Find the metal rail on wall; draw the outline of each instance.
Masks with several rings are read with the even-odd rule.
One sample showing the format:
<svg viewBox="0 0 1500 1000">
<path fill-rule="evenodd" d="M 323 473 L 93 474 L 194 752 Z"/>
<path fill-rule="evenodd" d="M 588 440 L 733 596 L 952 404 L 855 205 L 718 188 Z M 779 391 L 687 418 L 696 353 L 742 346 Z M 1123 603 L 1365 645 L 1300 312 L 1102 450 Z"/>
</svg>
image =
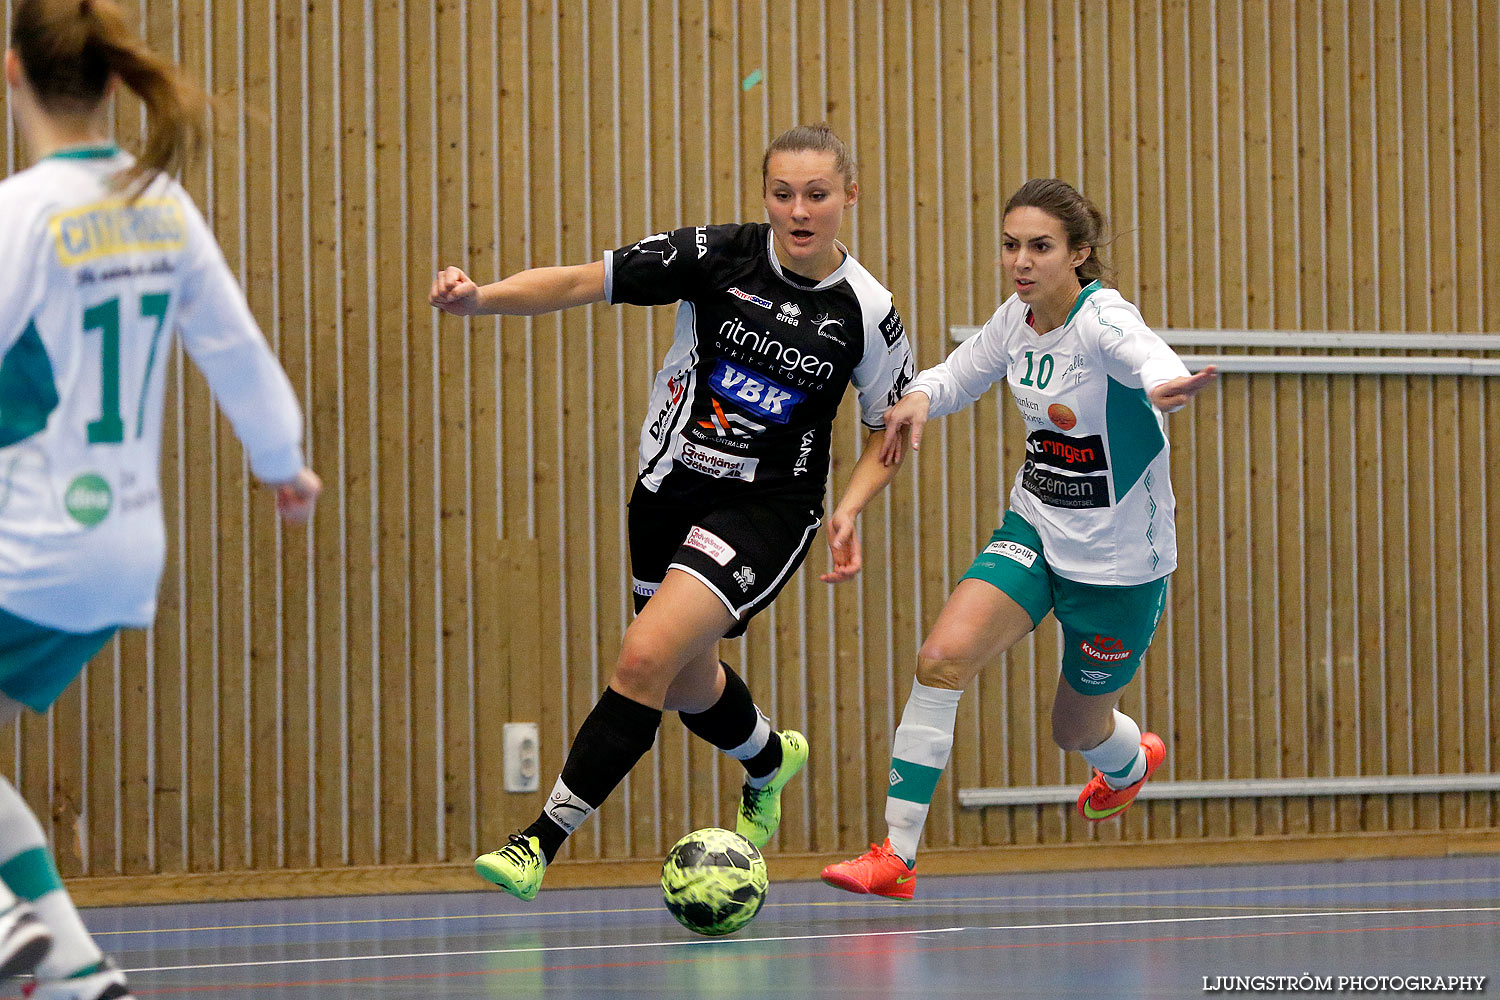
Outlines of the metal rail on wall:
<svg viewBox="0 0 1500 1000">
<path fill-rule="evenodd" d="M 1183 362 L 1194 371 L 1212 363 L 1222 372 L 1296 374 L 1453 375 L 1500 376 L 1500 359 L 1447 355 L 1320 355 L 1278 353 L 1270 354 L 1181 354 Z M 1207 346 L 1232 349 L 1277 349 L 1294 352 L 1310 349 L 1430 351 L 1500 351 L 1500 334 L 1405 334 L 1353 332 L 1307 333 L 1279 331 L 1222 331 L 1165 329 L 1157 331 L 1173 348 Z M 980 326 L 950 326 L 950 338 L 961 342 L 978 333 Z"/>
<path fill-rule="evenodd" d="M 1464 775 L 1426 775 L 1332 778 L 1239 779 L 1204 781 L 1149 781 L 1137 795 L 1140 800 L 1189 800 L 1234 798 L 1320 796 L 1369 794 L 1378 795 L 1500 791 L 1500 774 L 1468 774 Z M 1009 788 L 971 788 L 958 790 L 959 804 L 965 808 L 1012 805 L 1031 805 L 1075 802 L 1081 789 L 1077 784 Z"/>
</svg>

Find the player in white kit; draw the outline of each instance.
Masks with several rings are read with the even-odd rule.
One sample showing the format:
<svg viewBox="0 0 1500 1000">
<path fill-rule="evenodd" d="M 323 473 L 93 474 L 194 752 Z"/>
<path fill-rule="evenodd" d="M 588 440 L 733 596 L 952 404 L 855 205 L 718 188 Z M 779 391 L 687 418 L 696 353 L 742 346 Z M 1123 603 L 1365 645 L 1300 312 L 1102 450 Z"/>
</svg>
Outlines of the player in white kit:
<svg viewBox="0 0 1500 1000">
<path fill-rule="evenodd" d="M 19 0 L 4 64 L 9 104 L 34 165 L 0 183 L 0 726 L 17 718 L 25 707 L 43 713 L 119 628 L 151 625 L 166 550 L 158 474 L 166 371 L 174 330 L 207 380 L 247 451 L 256 477 L 277 487 L 277 507 L 288 521 L 306 521 L 321 483 L 303 463 L 301 412 L 287 378 L 254 321 L 216 242 L 190 198 L 168 174 L 197 129 L 201 96 L 138 40 L 113 0 Z M 9 781 L 0 782 L 0 977 L 34 971 L 33 1000 L 114 1000 L 131 996 L 124 978 L 89 937 L 61 881 L 38 820 Z M 109 139 L 109 94 L 120 81 L 146 103 L 150 131 L 139 161 Z"/>
<path fill-rule="evenodd" d="M 914 894 L 916 848 L 934 790 L 951 751 L 957 707 L 963 687 L 988 663 L 1026 636 L 1052 611 L 1064 630 L 1064 654 L 1052 715 L 1053 738 L 1062 749 L 1079 751 L 1096 771 L 1077 801 L 1082 816 L 1094 822 L 1122 813 L 1166 756 L 1163 742 L 1115 709 L 1122 689 L 1134 675 L 1164 610 L 1167 578 L 1177 564 L 1164 412 L 1178 409 L 1216 377 L 1212 366 L 1193 376 L 1167 344 L 1146 326 L 1136 308 L 1101 282 L 1106 272 L 1095 251 L 1102 237 L 1102 217 L 1090 202 L 1062 180 L 1030 180 L 1009 200 L 1004 217 L 1002 264 L 1015 290 L 978 333 L 936 366 L 921 373 L 886 416 L 885 456 L 897 457 L 905 428 L 918 448 L 924 423 L 973 403 L 994 383 L 1004 378 L 1028 428 L 1026 459 L 1017 475 L 1003 523 L 951 595 L 919 654 L 916 682 L 893 740 L 887 807 L 888 839 L 859 858 L 825 867 L 824 881 L 850 891 L 910 900 Z"/>
</svg>

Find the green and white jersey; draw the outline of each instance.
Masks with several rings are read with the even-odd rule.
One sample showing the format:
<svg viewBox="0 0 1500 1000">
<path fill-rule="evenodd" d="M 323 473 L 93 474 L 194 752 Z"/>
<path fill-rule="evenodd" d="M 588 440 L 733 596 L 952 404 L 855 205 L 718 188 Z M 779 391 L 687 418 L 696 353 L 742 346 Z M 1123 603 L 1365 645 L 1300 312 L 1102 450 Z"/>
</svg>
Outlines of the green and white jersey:
<svg viewBox="0 0 1500 1000">
<path fill-rule="evenodd" d="M 1116 292 L 1095 282 L 1084 287 L 1062 327 L 1040 334 L 1032 327 L 1032 311 L 1015 294 L 1002 304 L 977 335 L 964 342 L 942 363 L 919 374 L 906 391 L 922 391 L 931 398 L 930 416 L 944 416 L 976 401 L 993 383 L 1005 378 L 1028 429 L 1026 460 L 1017 475 L 1009 503 L 1040 533 L 1048 565 L 1061 577 L 1088 584 L 1131 587 L 1161 578 L 1176 568 L 1175 501 L 1170 482 L 1164 417 L 1147 399 L 1146 392 L 1165 382 L 1190 374 L 1172 349 L 1144 323 L 1137 309 Z"/>
<path fill-rule="evenodd" d="M 0 608 L 48 627 L 74 633 L 151 623 L 165 552 L 159 471 L 165 377 L 175 332 L 202 373 L 247 450 L 256 476 L 271 483 L 292 479 L 302 466 L 300 408 L 286 376 L 262 335 L 205 221 L 179 184 L 161 175 L 129 204 L 110 187 L 110 178 L 133 161 L 114 147 L 67 149 L 0 183 Z"/>
</svg>

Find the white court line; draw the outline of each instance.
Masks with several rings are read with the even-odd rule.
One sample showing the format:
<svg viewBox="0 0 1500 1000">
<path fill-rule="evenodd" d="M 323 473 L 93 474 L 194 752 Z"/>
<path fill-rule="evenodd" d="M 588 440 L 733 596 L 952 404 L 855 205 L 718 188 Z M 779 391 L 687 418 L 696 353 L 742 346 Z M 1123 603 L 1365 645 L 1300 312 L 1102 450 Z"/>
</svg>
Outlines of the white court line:
<svg viewBox="0 0 1500 1000">
<path fill-rule="evenodd" d="M 707 940 L 666 940 L 645 942 L 588 944 L 396 954 L 380 954 L 136 968 L 124 970 L 131 974 L 154 972 L 189 971 L 348 962 L 526 954 L 550 954 L 581 951 L 601 951 L 715 945 L 749 945 L 779 942 L 847 940 L 875 937 L 935 935 L 974 931 L 1016 931 L 1206 923 L 1245 920 L 1298 919 L 1359 916 L 1500 912 L 1500 906 L 1477 907 L 1333 911 L 1306 913 L 1252 914 L 1008 925 L 908 929 L 902 930 Z"/>
<path fill-rule="evenodd" d="M 945 906 L 961 903 L 1104 899 L 1119 899 L 1150 896 L 1325 890 L 1343 890 L 1367 888 L 1433 887 L 1447 885 L 1477 885 L 1500 879 L 1453 878 L 1445 879 L 1232 887 L 1191 887 L 1081 893 L 1028 894 L 970 897 L 947 897 L 902 901 L 898 905 L 904 909 Z M 94 938 L 151 934 L 194 933 L 283 928 L 479 920 L 529 919 L 545 917 L 623 914 L 656 911 L 658 906 L 553 911 L 515 911 L 473 914 L 418 915 L 390 917 L 186 927 L 138 928 L 90 932 Z M 776 901 L 774 907 L 840 907 L 884 903 L 879 898 L 853 898 L 832 900 Z"/>
</svg>

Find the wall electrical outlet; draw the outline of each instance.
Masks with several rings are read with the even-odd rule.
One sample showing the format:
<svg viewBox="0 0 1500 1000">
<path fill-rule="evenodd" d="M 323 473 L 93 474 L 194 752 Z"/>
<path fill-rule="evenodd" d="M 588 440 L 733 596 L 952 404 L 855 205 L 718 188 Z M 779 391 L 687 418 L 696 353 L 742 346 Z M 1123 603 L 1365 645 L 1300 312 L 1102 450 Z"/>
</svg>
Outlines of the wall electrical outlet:
<svg viewBox="0 0 1500 1000">
<path fill-rule="evenodd" d="M 539 739 L 537 723 L 505 723 L 503 727 L 504 783 L 506 792 L 526 793 L 538 791 L 539 785 Z"/>
</svg>

